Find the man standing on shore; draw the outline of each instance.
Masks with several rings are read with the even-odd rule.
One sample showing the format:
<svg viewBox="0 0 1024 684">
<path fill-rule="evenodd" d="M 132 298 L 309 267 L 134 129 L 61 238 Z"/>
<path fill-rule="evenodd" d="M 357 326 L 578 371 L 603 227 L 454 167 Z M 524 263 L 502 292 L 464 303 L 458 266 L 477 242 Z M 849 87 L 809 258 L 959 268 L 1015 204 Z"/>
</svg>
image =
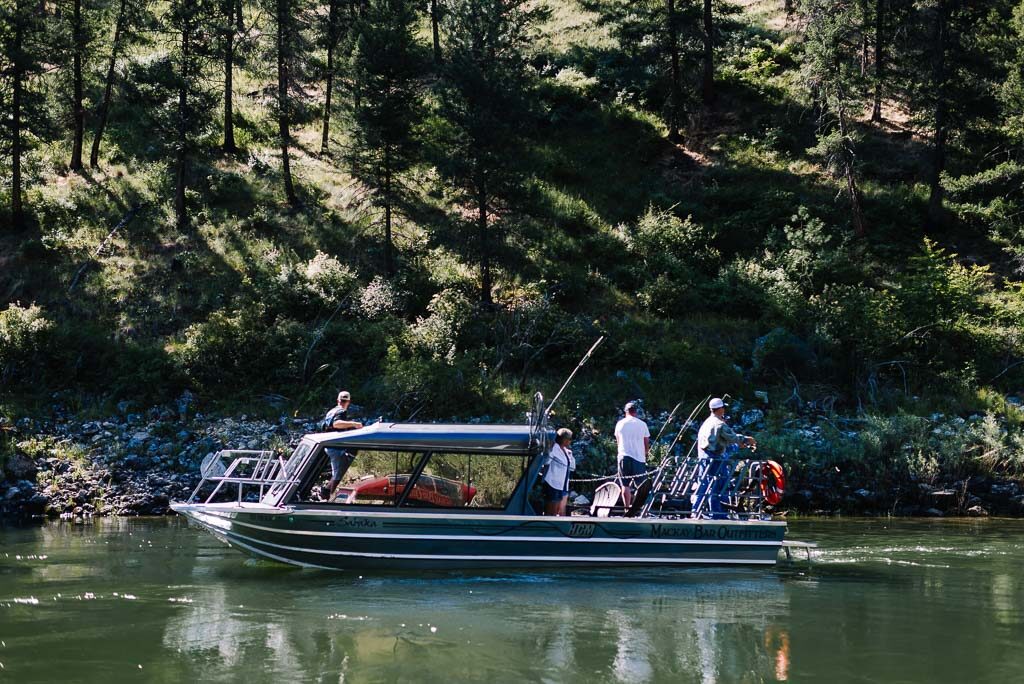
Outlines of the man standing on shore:
<svg viewBox="0 0 1024 684">
<path fill-rule="evenodd" d="M 361 422 L 350 420 L 348 413 L 351 402 L 350 392 L 342 390 L 337 397 L 337 406 L 328 411 L 323 422 L 324 431 L 343 431 L 362 428 L 363 426 Z M 327 486 L 327 501 L 333 500 L 334 492 L 342 476 L 349 466 L 355 455 L 343 449 L 333 448 L 326 448 L 325 450 L 330 460 L 332 474 Z"/>
<path fill-rule="evenodd" d="M 623 502 L 627 510 L 632 504 L 632 487 L 634 480 L 646 475 L 646 458 L 650 445 L 650 433 L 647 424 L 637 417 L 637 402 L 630 401 L 624 406 L 625 416 L 616 424 L 614 432 L 617 443 L 618 474 L 623 486 Z"/>
</svg>

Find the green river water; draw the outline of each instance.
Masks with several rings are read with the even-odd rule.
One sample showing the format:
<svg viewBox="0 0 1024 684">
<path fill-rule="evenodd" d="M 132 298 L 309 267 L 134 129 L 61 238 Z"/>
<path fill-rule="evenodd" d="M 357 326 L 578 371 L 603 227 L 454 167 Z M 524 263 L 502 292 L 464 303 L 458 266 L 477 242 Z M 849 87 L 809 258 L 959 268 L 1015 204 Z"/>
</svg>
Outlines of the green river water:
<svg viewBox="0 0 1024 684">
<path fill-rule="evenodd" d="M 246 558 L 177 519 L 119 519 L 0 528 L 0 682 L 456 682 L 467 681 L 507 682 L 1024 682 L 1024 520 L 819 520 L 791 522 L 789 537 L 820 543 L 814 562 L 759 569 L 709 569 L 351 574 L 292 569 Z"/>
</svg>

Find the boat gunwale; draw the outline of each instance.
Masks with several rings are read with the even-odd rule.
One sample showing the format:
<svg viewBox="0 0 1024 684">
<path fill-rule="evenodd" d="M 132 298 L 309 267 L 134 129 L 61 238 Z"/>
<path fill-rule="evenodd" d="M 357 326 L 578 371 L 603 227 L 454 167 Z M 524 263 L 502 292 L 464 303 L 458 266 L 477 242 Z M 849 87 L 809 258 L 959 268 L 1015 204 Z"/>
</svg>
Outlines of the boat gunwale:
<svg viewBox="0 0 1024 684">
<path fill-rule="evenodd" d="M 735 526 L 763 526 L 786 527 L 788 522 L 779 520 L 745 520 L 647 517 L 642 518 L 582 516 L 551 516 L 520 514 L 478 514 L 466 509 L 447 509 L 434 513 L 423 509 L 404 511 L 395 510 L 381 511 L 360 509 L 356 510 L 323 507 L 313 509 L 297 507 L 293 505 L 278 507 L 264 504 L 229 502 L 205 504 L 176 502 L 171 504 L 172 509 L 180 513 L 194 509 L 204 511 L 240 511 L 281 516 L 294 516 L 313 518 L 318 516 L 339 517 L 362 517 L 437 519 L 452 517 L 501 521 L 590 522 L 640 524 L 709 524 Z"/>
</svg>

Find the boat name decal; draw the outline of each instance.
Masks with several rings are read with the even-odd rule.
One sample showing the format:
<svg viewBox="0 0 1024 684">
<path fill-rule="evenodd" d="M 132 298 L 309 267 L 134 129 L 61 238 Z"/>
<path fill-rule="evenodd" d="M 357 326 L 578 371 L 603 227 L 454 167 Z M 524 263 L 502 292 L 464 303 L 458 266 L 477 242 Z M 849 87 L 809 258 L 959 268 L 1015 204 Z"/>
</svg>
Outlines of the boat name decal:
<svg viewBox="0 0 1024 684">
<path fill-rule="evenodd" d="M 572 523 L 569 529 L 568 536 L 572 538 L 589 538 L 593 537 L 596 526 L 592 523 Z"/>
<path fill-rule="evenodd" d="M 775 537 L 774 530 L 762 528 L 746 528 L 731 526 L 713 526 L 699 525 L 685 526 L 654 524 L 651 529 L 651 538 L 657 538 L 674 537 L 684 539 L 752 540 L 760 540 L 771 539 Z"/>
<path fill-rule="evenodd" d="M 379 526 L 378 521 L 370 519 L 354 518 L 340 518 L 335 524 L 343 527 L 358 528 L 378 528 Z"/>
</svg>

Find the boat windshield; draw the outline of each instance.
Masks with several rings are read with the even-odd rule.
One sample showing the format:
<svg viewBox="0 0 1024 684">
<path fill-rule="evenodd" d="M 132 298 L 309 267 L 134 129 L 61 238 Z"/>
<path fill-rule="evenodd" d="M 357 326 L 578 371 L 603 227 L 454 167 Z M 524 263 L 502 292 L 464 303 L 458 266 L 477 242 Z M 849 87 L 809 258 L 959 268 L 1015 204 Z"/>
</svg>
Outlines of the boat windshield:
<svg viewBox="0 0 1024 684">
<path fill-rule="evenodd" d="M 304 440 L 295 449 L 285 464 L 283 470 L 277 476 L 277 480 L 262 499 L 263 503 L 274 505 L 288 496 L 297 484 L 297 479 L 302 472 L 315 445 Z"/>
<path fill-rule="evenodd" d="M 353 454 L 332 496 L 328 499 L 327 486 L 332 476 L 329 458 L 323 458 L 316 475 L 299 494 L 298 501 L 343 504 L 416 507 L 462 508 L 467 507 L 504 509 L 526 469 L 528 457 L 515 455 L 430 454 L 424 466 L 424 453 L 360 450 Z"/>
</svg>

